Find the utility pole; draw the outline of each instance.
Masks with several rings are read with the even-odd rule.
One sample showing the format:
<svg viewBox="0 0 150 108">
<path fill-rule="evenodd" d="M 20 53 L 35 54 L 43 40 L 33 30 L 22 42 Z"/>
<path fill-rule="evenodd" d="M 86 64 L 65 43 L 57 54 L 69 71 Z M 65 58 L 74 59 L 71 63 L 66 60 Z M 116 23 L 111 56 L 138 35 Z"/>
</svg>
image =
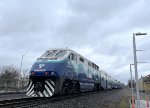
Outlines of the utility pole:
<svg viewBox="0 0 150 108">
<path fill-rule="evenodd" d="M 132 67 L 131 66 L 135 64 L 130 64 L 130 69 L 131 81 L 131 92 L 132 94 L 131 94 L 133 98 L 133 84 L 132 73 Z"/>
<path fill-rule="evenodd" d="M 148 34 L 146 33 L 142 33 L 138 32 L 140 33 L 133 33 L 133 47 L 134 61 L 135 73 L 136 87 L 137 103 L 137 108 L 140 108 L 140 101 L 139 90 L 138 77 L 137 63 L 137 57 L 136 52 L 137 50 L 136 49 L 135 36 L 146 35 Z"/>
</svg>

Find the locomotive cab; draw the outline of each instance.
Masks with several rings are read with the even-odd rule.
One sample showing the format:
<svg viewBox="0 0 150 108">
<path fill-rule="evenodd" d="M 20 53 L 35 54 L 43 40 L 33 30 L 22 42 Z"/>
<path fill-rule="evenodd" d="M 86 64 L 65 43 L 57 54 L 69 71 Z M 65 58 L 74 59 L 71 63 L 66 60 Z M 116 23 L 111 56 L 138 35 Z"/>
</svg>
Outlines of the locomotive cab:
<svg viewBox="0 0 150 108">
<path fill-rule="evenodd" d="M 48 50 L 50 51 L 46 51 L 40 58 L 39 57 L 36 61 L 32 66 L 31 71 L 30 69 L 29 82 L 27 90 L 27 93 L 25 93 L 29 96 L 36 97 L 49 97 L 56 93 L 55 88 L 57 88 L 58 84 L 55 83 L 59 78 L 63 76 L 65 70 L 66 64 L 66 57 L 68 57 L 69 52 L 66 50 Z"/>
</svg>

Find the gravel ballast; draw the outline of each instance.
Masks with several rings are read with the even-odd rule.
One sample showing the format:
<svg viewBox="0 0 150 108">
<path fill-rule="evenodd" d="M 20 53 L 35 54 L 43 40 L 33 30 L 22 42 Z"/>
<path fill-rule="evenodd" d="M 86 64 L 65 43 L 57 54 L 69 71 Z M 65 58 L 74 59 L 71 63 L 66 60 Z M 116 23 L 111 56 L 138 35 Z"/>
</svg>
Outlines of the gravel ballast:
<svg viewBox="0 0 150 108">
<path fill-rule="evenodd" d="M 77 97 L 69 99 L 62 100 L 51 103 L 50 103 L 36 107 L 37 108 L 119 108 L 119 106 L 121 99 L 125 96 L 130 92 L 128 88 L 123 88 L 125 89 L 117 89 L 110 91 L 112 90 L 103 91 L 99 93 L 95 94 L 93 94 L 82 96 Z"/>
</svg>

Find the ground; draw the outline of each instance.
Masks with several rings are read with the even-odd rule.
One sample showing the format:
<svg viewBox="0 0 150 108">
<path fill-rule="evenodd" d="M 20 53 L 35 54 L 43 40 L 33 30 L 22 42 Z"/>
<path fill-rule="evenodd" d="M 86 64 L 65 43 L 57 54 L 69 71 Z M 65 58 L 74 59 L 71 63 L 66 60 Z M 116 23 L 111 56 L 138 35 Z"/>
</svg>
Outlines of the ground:
<svg viewBox="0 0 150 108">
<path fill-rule="evenodd" d="M 129 94 L 130 90 L 127 88 L 123 88 L 125 89 L 118 89 L 110 91 L 111 90 L 106 91 L 102 91 L 101 93 L 94 94 L 78 97 L 63 100 L 54 102 L 39 106 L 38 108 L 44 108 L 42 107 L 47 108 L 129 108 L 129 104 L 130 92 Z"/>
</svg>

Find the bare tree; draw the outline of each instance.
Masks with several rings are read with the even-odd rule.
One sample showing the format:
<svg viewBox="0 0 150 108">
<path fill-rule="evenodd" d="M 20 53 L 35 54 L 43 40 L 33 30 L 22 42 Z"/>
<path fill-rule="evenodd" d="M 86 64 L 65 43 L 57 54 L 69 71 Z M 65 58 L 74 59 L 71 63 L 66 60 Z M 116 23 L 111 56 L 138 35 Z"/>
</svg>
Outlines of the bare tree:
<svg viewBox="0 0 150 108">
<path fill-rule="evenodd" d="M 19 79 L 20 73 L 18 68 L 13 65 L 6 65 L 8 66 L 4 66 L 0 67 L 0 79 L 2 79 L 5 80 L 3 79 L 8 80 L 15 80 Z"/>
<path fill-rule="evenodd" d="M 26 69 L 22 70 L 22 78 L 28 78 L 29 76 L 29 69 Z"/>
<path fill-rule="evenodd" d="M 1 66 L 0 69 L 0 90 L 5 90 L 6 92 L 9 91 L 14 90 L 12 91 L 17 90 L 15 91 L 26 89 L 26 87 L 28 83 L 28 75 L 29 69 L 23 69 L 21 73 L 20 70 L 20 68 L 15 67 L 17 66 L 12 65 L 8 65 L 6 66 Z"/>
<path fill-rule="evenodd" d="M 5 88 L 6 92 L 7 90 L 8 86 L 9 88 L 13 88 L 18 87 L 18 83 L 20 75 L 19 69 L 13 65 L 6 65 L 8 66 L 4 66 L 0 67 L 0 80 L 1 88 Z"/>
</svg>

